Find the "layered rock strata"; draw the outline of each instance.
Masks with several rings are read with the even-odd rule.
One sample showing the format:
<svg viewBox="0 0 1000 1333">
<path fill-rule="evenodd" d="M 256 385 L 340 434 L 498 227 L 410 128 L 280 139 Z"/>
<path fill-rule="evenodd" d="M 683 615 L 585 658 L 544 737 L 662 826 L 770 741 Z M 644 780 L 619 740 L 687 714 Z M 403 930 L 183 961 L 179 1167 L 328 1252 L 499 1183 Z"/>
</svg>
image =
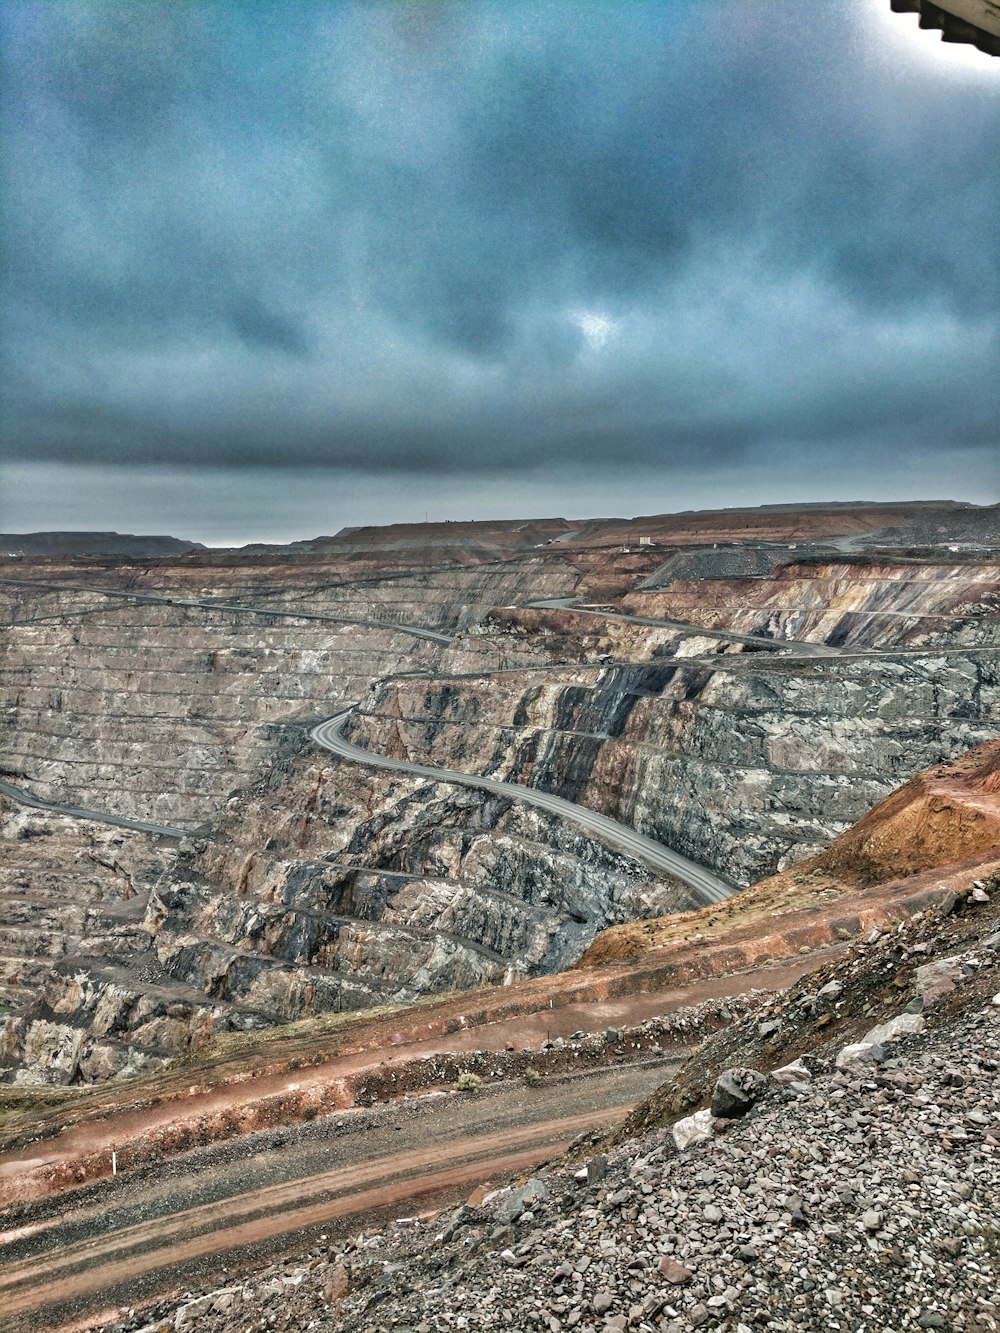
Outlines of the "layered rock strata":
<svg viewBox="0 0 1000 1333">
<path fill-rule="evenodd" d="M 1000 566 L 994 562 L 954 565 L 915 560 L 892 564 L 844 561 L 834 562 L 785 563 L 770 576 L 717 579 L 681 577 L 656 591 L 636 591 L 623 599 L 622 607 L 638 615 L 678 619 L 709 628 L 720 628 L 780 639 L 822 642 L 848 650 L 918 646 L 1000 645 Z"/>
<path fill-rule="evenodd" d="M 0 798 L 0 1002 L 8 1008 L 36 994 L 54 963 L 96 943 L 113 956 L 141 923 L 148 884 L 162 872 L 174 849 L 146 837 L 112 827 L 19 808 Z"/>
<path fill-rule="evenodd" d="M 199 826 L 211 817 L 229 791 L 245 782 L 269 752 L 273 725 L 295 717 L 321 717 L 343 699 L 356 697 L 380 671 L 413 669 L 433 658 L 434 645 L 388 629 L 288 621 L 278 624 L 229 612 L 111 602 L 97 594 L 41 594 L 28 616 L 4 628 L 0 676 L 4 702 L 4 775 L 42 798 L 179 827 Z"/>
<path fill-rule="evenodd" d="M 3 1060 L 16 1081 L 78 1082 L 119 1072 L 127 1074 L 195 1046 L 212 1031 L 259 1026 L 320 1013 L 411 1001 L 423 994 L 495 984 L 564 967 L 608 924 L 693 906 L 686 886 L 650 876 L 647 869 L 535 809 L 466 789 L 376 775 L 319 754 L 288 735 L 262 784 L 232 797 L 211 838 L 185 843 L 144 903 L 131 956 L 115 968 L 89 951 L 59 961 L 40 998 L 8 1023 Z"/>
<path fill-rule="evenodd" d="M 396 679 L 375 686 L 350 725 L 349 737 L 360 746 L 416 762 L 478 772 L 543 788 L 611 816 L 744 884 L 815 852 L 918 770 L 993 738 L 1000 729 L 1000 662 L 986 655 L 968 658 L 957 655 L 902 660 L 786 662 L 764 655 L 659 664 L 578 668 L 537 674 L 517 672 L 448 680 Z"/>
</svg>

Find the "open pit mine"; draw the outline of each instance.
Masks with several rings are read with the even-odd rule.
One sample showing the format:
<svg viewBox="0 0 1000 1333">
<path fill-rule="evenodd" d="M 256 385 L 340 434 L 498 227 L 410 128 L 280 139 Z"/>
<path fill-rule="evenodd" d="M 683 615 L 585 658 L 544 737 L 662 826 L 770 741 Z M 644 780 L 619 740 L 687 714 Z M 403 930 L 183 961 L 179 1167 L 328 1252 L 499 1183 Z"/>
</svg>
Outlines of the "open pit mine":
<svg viewBox="0 0 1000 1333">
<path fill-rule="evenodd" d="M 287 546 L 223 550 L 110 534 L 7 535 L 0 563 L 0 1326 L 9 1332 L 445 1328 L 665 1330 L 1000 1328 L 1000 509 L 930 502 L 762 508 L 628 519 L 455 523 L 356 529 Z"/>
</svg>

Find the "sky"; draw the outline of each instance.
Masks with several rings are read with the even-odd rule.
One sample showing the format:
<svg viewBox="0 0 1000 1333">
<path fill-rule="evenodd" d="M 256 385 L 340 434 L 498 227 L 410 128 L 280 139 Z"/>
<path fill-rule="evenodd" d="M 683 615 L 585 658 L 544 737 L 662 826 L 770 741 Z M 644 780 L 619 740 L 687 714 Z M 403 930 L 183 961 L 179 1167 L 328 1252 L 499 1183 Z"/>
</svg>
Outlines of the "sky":
<svg viewBox="0 0 1000 1333">
<path fill-rule="evenodd" d="M 374 4 L 215 0 L 6 0 L 2 6 L 3 318 L 0 531 L 82 528 L 169 532 L 214 544 L 309 537 L 350 523 L 547 514 L 637 513 L 790 500 L 945 497 L 994 503 L 1000 496 L 1000 60 L 946 46 L 884 0 L 668 0 L 582 4 L 536 0 L 379 0 Z"/>
</svg>

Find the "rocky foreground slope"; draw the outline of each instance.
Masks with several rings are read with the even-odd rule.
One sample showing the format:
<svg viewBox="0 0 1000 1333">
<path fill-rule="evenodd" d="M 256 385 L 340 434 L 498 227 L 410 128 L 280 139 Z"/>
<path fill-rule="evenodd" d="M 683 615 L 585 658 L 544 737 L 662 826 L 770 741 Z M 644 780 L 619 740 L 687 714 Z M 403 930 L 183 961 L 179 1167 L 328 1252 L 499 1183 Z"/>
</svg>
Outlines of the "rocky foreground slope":
<svg viewBox="0 0 1000 1333">
<path fill-rule="evenodd" d="M 809 975 L 771 1005 L 711 1036 L 668 1084 L 610 1136 L 591 1135 L 576 1144 L 569 1158 L 521 1183 L 475 1196 L 458 1209 L 368 1228 L 348 1239 L 323 1237 L 312 1251 L 113 1322 L 116 1333 L 158 1333 L 188 1327 L 215 1333 L 276 1330 L 471 1329 L 549 1330 L 744 1333 L 758 1329 L 947 1330 L 982 1333 L 999 1328 L 1000 1232 L 996 1205 L 1000 1187 L 1000 884 L 997 878 L 891 930 L 874 932 L 843 958 Z"/>
</svg>

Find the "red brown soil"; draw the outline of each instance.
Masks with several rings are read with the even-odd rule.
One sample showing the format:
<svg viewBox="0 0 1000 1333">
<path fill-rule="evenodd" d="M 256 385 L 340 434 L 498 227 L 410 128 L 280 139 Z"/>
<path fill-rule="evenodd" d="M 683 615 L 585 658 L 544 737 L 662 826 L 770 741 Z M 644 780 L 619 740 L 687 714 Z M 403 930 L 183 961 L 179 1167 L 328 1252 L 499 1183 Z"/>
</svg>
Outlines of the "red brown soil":
<svg viewBox="0 0 1000 1333">
<path fill-rule="evenodd" d="M 426 1084 L 425 1056 L 478 1049 L 495 1051 L 533 1041 L 640 1019 L 681 1006 L 766 985 L 783 986 L 815 965 L 817 952 L 839 947 L 858 933 L 906 917 L 1000 869 L 1000 744 L 997 740 L 919 776 L 884 801 L 819 856 L 713 907 L 611 929 L 598 937 L 576 968 L 560 975 L 472 993 L 386 1015 L 350 1020 L 332 1028 L 303 1024 L 246 1048 L 237 1042 L 206 1059 L 124 1087 L 104 1087 L 38 1117 L 30 1133 L 67 1126 L 42 1146 L 18 1146 L 15 1132 L 0 1163 L 0 1200 L 4 1202 L 68 1189 L 108 1174 L 113 1146 L 122 1166 L 353 1105 L 360 1088 L 381 1068 L 394 1071 L 380 1085 L 395 1092 Z M 778 962 L 787 964 L 779 975 L 760 971 Z M 416 1086 L 409 1080 L 422 1067 Z"/>
<path fill-rule="evenodd" d="M 820 855 L 798 868 L 803 872 L 818 871 L 859 887 L 885 882 L 888 878 L 914 874 L 1000 848 L 1000 740 L 976 748 L 951 763 L 924 772 L 886 798 Z"/>
<path fill-rule="evenodd" d="M 1000 739 L 972 749 L 951 762 L 925 771 L 891 794 L 817 856 L 752 886 L 722 904 L 692 912 L 610 928 L 598 936 L 577 965 L 585 968 L 638 957 L 650 950 L 673 946 L 684 949 L 693 939 L 764 942 L 772 938 L 762 923 L 780 915 L 780 935 L 788 934 L 794 917 L 815 918 L 818 923 L 835 916 L 865 916 L 872 911 L 893 911 L 908 901 L 939 890 L 965 890 L 973 878 L 984 878 L 1000 871 Z"/>
<path fill-rule="evenodd" d="M 716 974 L 717 959 L 707 953 L 697 965 L 615 970 L 583 982 L 577 973 L 541 979 L 547 990 L 532 982 L 508 988 L 497 1007 L 458 1013 L 456 1002 L 441 1006 L 426 1030 L 439 1029 L 434 1037 L 405 1040 L 407 1028 L 400 1016 L 369 1023 L 374 1039 L 368 1048 L 323 1059 L 322 1051 L 290 1061 L 280 1039 L 273 1042 L 275 1068 L 239 1078 L 231 1068 L 216 1069 L 199 1084 L 191 1071 L 177 1073 L 174 1087 L 151 1099 L 144 1080 L 128 1088 L 104 1088 L 84 1103 L 54 1113 L 74 1121 L 49 1140 L 9 1151 L 0 1160 L 0 1206 L 59 1193 L 110 1175 L 112 1148 L 121 1170 L 143 1161 L 355 1106 L 357 1093 L 374 1077 L 396 1095 L 428 1085 L 427 1057 L 474 1051 L 503 1051 L 510 1045 L 540 1044 L 545 1038 L 569 1037 L 574 1031 L 633 1025 L 681 1007 L 739 994 L 755 988 L 783 989 L 818 964 L 815 957 L 773 967 L 759 966 L 752 973 Z M 532 993 L 521 997 L 510 993 L 528 987 Z M 777 957 L 795 955 L 791 946 Z"/>
<path fill-rule="evenodd" d="M 34 1259 L 4 1267 L 0 1276 L 0 1290 L 7 1315 L 108 1289 L 159 1267 L 250 1245 L 284 1232 L 300 1230 L 360 1212 L 367 1213 L 433 1192 L 471 1185 L 482 1178 L 484 1161 L 496 1175 L 521 1171 L 561 1150 L 581 1131 L 617 1122 L 631 1107 L 617 1106 L 596 1114 L 589 1112 L 446 1144 L 434 1148 L 382 1157 L 304 1180 L 296 1179 L 146 1222 L 61 1249 L 47 1263 Z"/>
</svg>

